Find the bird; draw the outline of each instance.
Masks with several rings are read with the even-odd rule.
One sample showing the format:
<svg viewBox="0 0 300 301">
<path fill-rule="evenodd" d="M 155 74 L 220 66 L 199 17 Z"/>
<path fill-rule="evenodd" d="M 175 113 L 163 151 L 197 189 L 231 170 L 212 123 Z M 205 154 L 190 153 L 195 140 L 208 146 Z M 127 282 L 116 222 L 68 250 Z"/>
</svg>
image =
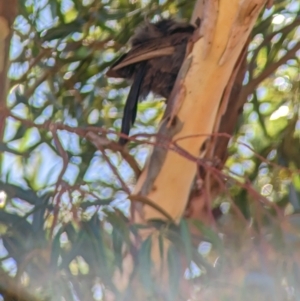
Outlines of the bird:
<svg viewBox="0 0 300 301">
<path fill-rule="evenodd" d="M 181 66 L 184 60 L 186 53 L 187 44 L 193 33 L 196 27 L 187 22 L 179 21 L 170 18 L 168 19 L 162 19 L 155 23 L 147 21 L 136 29 L 135 33 L 129 41 L 131 48 L 128 52 L 119 57 L 108 70 L 106 74 L 108 77 L 129 79 L 132 83 L 125 105 L 121 127 L 121 136 L 119 139 L 119 145 L 125 145 L 129 140 L 123 136 L 129 136 L 130 129 L 136 120 L 138 101 L 145 99 L 147 95 L 151 92 L 158 96 L 164 97 L 167 101 L 171 93 Z"/>
</svg>

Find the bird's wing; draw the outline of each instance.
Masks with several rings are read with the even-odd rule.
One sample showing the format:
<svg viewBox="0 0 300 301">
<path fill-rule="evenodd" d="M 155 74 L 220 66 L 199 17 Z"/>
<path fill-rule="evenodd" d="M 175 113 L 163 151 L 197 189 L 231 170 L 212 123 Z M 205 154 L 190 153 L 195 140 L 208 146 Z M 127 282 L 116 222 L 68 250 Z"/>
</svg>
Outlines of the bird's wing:
<svg viewBox="0 0 300 301">
<path fill-rule="evenodd" d="M 167 56 L 174 54 L 176 44 L 180 43 L 182 39 L 186 37 L 183 33 L 178 33 L 171 36 L 167 38 L 165 37 L 152 39 L 139 45 L 133 47 L 128 53 L 121 56 L 109 69 L 106 74 L 109 77 L 124 77 L 118 71 L 118 70 L 130 65 L 143 61 L 152 59 L 156 57 Z"/>
<path fill-rule="evenodd" d="M 167 47 L 150 51 L 144 51 L 138 54 L 127 55 L 125 59 L 123 60 L 118 64 L 111 69 L 113 70 L 118 70 L 129 65 L 143 61 L 152 59 L 156 57 L 166 56 L 171 55 L 174 53 L 174 47 L 172 46 L 168 46 L 170 47 Z"/>
</svg>

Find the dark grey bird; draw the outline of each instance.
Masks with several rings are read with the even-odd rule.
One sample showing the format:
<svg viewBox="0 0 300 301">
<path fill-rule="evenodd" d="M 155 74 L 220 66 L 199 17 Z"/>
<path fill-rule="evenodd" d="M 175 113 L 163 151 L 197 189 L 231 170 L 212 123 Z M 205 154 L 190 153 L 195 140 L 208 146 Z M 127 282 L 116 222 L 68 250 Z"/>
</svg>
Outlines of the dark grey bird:
<svg viewBox="0 0 300 301">
<path fill-rule="evenodd" d="M 127 53 L 121 56 L 110 68 L 107 73 L 108 77 L 124 78 L 132 81 L 132 85 L 126 101 L 122 122 L 121 133 L 128 135 L 131 127 L 135 122 L 137 111 L 138 100 L 146 97 L 150 92 L 163 97 L 167 100 L 172 90 L 181 66 L 185 57 L 187 44 L 195 29 L 195 27 L 189 23 L 179 22 L 172 19 L 163 19 L 156 23 L 147 22 L 137 29 L 134 35 L 130 40 L 131 50 Z M 127 143 L 128 139 L 121 137 L 118 142 L 122 145 Z"/>
</svg>

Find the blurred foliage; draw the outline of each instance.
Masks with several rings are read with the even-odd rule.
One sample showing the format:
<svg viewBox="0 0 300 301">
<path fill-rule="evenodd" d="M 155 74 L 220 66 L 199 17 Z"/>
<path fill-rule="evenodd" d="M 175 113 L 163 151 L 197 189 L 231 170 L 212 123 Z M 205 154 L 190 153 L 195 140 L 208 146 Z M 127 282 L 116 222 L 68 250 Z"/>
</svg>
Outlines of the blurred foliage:
<svg viewBox="0 0 300 301">
<path fill-rule="evenodd" d="M 262 14 L 253 33 L 248 56 L 248 69 L 245 80 L 245 87 L 256 81 L 249 96 L 229 147 L 230 154 L 224 171 L 228 177 L 226 193 L 221 193 L 211 205 L 215 208 L 220 207 L 222 213 L 213 227 L 194 220 L 184 220 L 177 226 L 156 221 L 149 225 L 157 229 L 155 234 L 162 256 L 168 248 L 169 287 L 165 292 L 159 285 L 159 280 L 152 277 L 150 251 L 153 241 L 151 237 L 142 242 L 138 232 L 147 226 L 132 223 L 130 219 L 128 193 L 135 183 L 136 173 L 131 164 L 133 159 L 142 168 L 149 150 L 147 145 L 130 143 L 128 156 L 111 148 L 97 149 L 86 133 L 90 131 L 115 141 L 120 126 L 123 106 L 128 90 L 128 83 L 122 80 L 105 78 L 105 72 L 113 60 L 126 50 L 126 43 L 136 27 L 146 18 L 151 20 L 172 16 L 188 20 L 192 12 L 194 1 L 141 0 L 19 0 L 19 15 L 15 21 L 10 53 L 11 63 L 9 71 L 10 84 L 7 105 L 9 110 L 1 149 L 0 212 L 0 250 L 1 270 L 30 292 L 44 300 L 113 300 L 139 300 L 139 290 L 146 291 L 148 300 L 198 300 L 200 296 L 206 300 L 299 300 L 300 260 L 297 252 L 300 240 L 300 196 L 299 83 L 299 53 L 289 55 L 295 47 L 299 48 L 300 0 L 277 1 L 272 9 Z M 154 133 L 164 109 L 164 103 L 150 94 L 147 100 L 139 105 L 138 119 L 132 133 Z M 124 264 L 130 254 L 133 261 L 133 278 L 123 274 Z M 117 279 L 130 283 L 124 293 L 119 290 Z M 0 293 L 4 300 L 13 300 L 2 293 L 3 284 L 0 279 Z M 286 54 L 288 59 L 280 61 Z"/>
</svg>

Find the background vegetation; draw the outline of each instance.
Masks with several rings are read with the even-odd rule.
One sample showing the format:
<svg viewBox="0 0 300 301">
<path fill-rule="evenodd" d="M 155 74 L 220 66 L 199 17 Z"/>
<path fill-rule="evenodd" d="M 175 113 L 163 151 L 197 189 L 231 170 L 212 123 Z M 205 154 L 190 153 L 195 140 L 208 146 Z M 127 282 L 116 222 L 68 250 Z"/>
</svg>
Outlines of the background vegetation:
<svg viewBox="0 0 300 301">
<path fill-rule="evenodd" d="M 264 12 L 256 25 L 249 48 L 245 87 L 240 97 L 248 98 L 229 144 L 229 154 L 223 172 L 227 176 L 226 189 L 210 203 L 217 214 L 210 224 L 186 218 L 177 226 L 156 222 L 152 225 L 158 228 L 158 235 L 171 241 L 166 269 L 170 269 L 169 294 L 165 295 L 151 277 L 150 238 L 138 246 L 140 225 L 131 222 L 128 196 L 147 157 L 149 146 L 145 144 L 131 143 L 128 152 L 119 149 L 115 142 L 99 145 L 88 132 L 115 141 L 121 123 L 122 111 L 128 90 L 128 83 L 122 80 L 105 78 L 105 72 L 115 58 L 126 50 L 126 43 L 136 27 L 146 18 L 151 20 L 172 16 L 188 20 L 193 10 L 193 1 L 146 0 L 142 1 L 102 0 L 28 0 L 19 2 L 11 40 L 9 76 L 10 80 L 6 116 L 0 121 L 4 127 L 0 161 L 0 259 L 1 263 L 0 292 L 4 301 L 17 294 L 12 285 L 19 283 L 27 291 L 38 298 L 52 300 L 138 300 L 139 290 L 147 291 L 147 299 L 192 300 L 204 297 L 208 300 L 244 300 L 249 294 L 254 301 L 256 292 L 264 300 L 300 300 L 300 259 L 297 251 L 300 241 L 300 219 L 297 213 L 300 209 L 300 148 L 299 97 L 300 0 L 277 1 L 272 9 Z M 164 110 L 164 102 L 151 96 L 140 104 L 137 121 L 132 133 L 154 133 Z M 129 253 L 134 260 L 134 276 L 123 275 L 129 282 L 125 290 L 120 290 L 123 261 Z M 198 230 L 191 232 L 189 226 Z"/>
</svg>

